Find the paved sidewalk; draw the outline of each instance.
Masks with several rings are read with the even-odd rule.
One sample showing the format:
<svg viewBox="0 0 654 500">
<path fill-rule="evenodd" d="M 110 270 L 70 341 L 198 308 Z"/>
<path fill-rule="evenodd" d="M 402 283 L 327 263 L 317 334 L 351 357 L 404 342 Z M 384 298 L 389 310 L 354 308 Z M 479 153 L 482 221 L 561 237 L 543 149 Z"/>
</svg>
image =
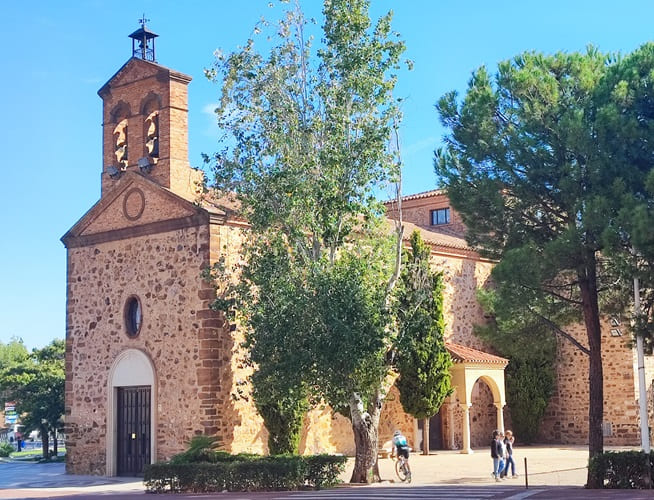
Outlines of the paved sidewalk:
<svg viewBox="0 0 654 500">
<path fill-rule="evenodd" d="M 69 495 L 85 494 L 89 495 L 113 493 L 144 493 L 142 478 L 131 478 L 96 476 L 69 475 L 65 474 L 65 463 L 37 463 L 17 461 L 0 461 L 0 499 L 15 498 L 46 498 Z"/>
<path fill-rule="evenodd" d="M 412 485 L 459 485 L 478 486 L 511 485 L 525 489 L 525 457 L 527 461 L 529 489 L 543 487 L 574 488 L 581 492 L 586 480 L 588 449 L 581 446 L 555 447 L 534 446 L 530 447 L 516 447 L 514 455 L 519 477 L 498 483 L 491 477 L 492 461 L 488 450 L 480 449 L 469 455 L 453 451 L 439 451 L 426 457 L 413 453 L 410 460 L 412 471 Z M 15 498 L 50 498 L 75 495 L 91 496 L 112 494 L 117 495 L 143 495 L 144 487 L 141 479 L 95 476 L 80 476 L 66 475 L 64 464 L 39 464 L 20 462 L 0 462 L 0 499 Z M 380 459 L 380 472 L 384 481 L 380 486 L 394 487 L 397 481 L 394 470 L 394 462 L 390 459 Z M 354 461 L 350 460 L 347 468 L 341 477 L 345 482 L 349 481 Z"/>
<path fill-rule="evenodd" d="M 529 447 L 516 447 L 514 455 L 518 477 L 504 480 L 508 483 L 525 485 L 525 457 L 527 460 L 528 486 L 576 486 L 583 487 L 586 481 L 588 456 L 588 448 L 580 446 L 554 447 L 531 446 Z M 476 485 L 494 482 L 492 476 L 492 460 L 488 449 L 476 449 L 473 454 L 462 454 L 457 451 L 446 450 L 434 452 L 427 457 L 413 452 L 410 459 L 413 484 L 459 484 Z M 383 479 L 395 480 L 394 463 L 391 459 L 380 459 L 380 473 Z M 342 479 L 349 480 L 347 472 Z M 346 472 L 352 471 L 350 466 Z"/>
</svg>

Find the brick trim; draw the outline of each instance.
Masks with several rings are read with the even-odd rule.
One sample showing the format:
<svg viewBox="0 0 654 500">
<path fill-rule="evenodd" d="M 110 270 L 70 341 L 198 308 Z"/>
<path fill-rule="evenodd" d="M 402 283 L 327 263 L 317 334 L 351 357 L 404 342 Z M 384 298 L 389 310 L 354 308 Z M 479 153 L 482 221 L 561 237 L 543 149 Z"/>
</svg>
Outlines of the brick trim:
<svg viewBox="0 0 654 500">
<path fill-rule="evenodd" d="M 79 236 L 69 235 L 63 236 L 62 241 L 66 248 L 75 248 L 136 237 L 173 231 L 184 228 L 200 226 L 209 223 L 209 218 L 207 214 L 199 213 L 192 216 L 176 219 L 155 222 L 135 227 L 128 227 L 94 234 Z"/>
</svg>

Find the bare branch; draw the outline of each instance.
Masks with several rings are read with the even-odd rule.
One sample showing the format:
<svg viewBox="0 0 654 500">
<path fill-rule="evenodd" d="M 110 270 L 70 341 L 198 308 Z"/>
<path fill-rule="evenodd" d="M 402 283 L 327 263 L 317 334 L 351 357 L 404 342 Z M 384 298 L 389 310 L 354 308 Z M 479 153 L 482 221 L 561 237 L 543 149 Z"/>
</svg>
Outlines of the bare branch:
<svg viewBox="0 0 654 500">
<path fill-rule="evenodd" d="M 563 330 L 557 325 L 552 321 L 534 310 L 533 308 L 529 308 L 529 311 L 533 314 L 543 323 L 547 326 L 556 334 L 572 343 L 576 347 L 583 353 L 590 356 L 590 350 L 584 346 L 572 336 L 568 333 Z"/>
<path fill-rule="evenodd" d="M 396 240 L 394 271 L 387 285 L 386 289 L 385 306 L 388 308 L 392 291 L 399 278 L 401 270 L 403 237 L 404 231 L 402 212 L 402 182 L 401 163 L 398 159 L 398 179 L 395 185 L 397 206 L 397 217 L 394 221 Z M 393 131 L 394 133 L 396 158 L 400 159 L 400 148 L 398 126 L 394 121 Z"/>
</svg>

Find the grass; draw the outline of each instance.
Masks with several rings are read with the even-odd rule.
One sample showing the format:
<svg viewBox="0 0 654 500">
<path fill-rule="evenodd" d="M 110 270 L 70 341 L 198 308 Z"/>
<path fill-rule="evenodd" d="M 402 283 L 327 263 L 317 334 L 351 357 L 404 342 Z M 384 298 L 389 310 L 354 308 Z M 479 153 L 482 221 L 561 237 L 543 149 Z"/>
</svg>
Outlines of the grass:
<svg viewBox="0 0 654 500">
<path fill-rule="evenodd" d="M 48 460 L 44 460 L 42 457 L 42 450 L 38 449 L 29 450 L 18 452 L 14 452 L 10 454 L 10 458 L 16 460 L 26 461 L 45 462 L 61 462 L 65 461 L 65 448 L 58 448 L 59 457 L 52 457 Z"/>
</svg>

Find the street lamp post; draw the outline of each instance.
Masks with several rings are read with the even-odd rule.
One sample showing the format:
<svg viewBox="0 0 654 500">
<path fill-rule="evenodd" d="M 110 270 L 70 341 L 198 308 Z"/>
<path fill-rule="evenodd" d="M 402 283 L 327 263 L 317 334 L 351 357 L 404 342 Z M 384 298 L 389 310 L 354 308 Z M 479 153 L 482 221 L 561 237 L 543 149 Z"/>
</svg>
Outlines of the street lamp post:
<svg viewBox="0 0 654 500">
<path fill-rule="evenodd" d="M 647 393 L 645 379 L 644 356 L 643 336 L 640 332 L 636 331 L 637 349 L 637 363 L 638 371 L 639 393 L 640 426 L 641 428 L 641 446 L 646 455 L 650 455 L 650 448 L 649 427 L 647 405 Z M 636 325 L 640 314 L 640 296 L 639 281 L 638 277 L 634 277 L 634 313 L 636 320 Z"/>
</svg>

